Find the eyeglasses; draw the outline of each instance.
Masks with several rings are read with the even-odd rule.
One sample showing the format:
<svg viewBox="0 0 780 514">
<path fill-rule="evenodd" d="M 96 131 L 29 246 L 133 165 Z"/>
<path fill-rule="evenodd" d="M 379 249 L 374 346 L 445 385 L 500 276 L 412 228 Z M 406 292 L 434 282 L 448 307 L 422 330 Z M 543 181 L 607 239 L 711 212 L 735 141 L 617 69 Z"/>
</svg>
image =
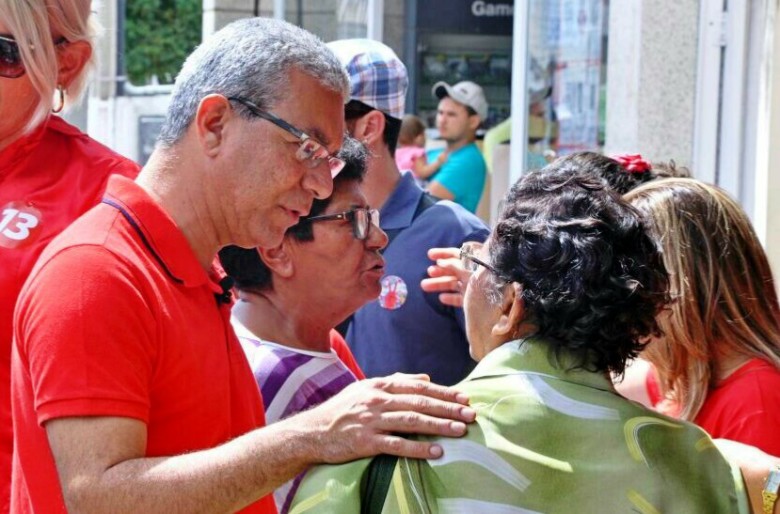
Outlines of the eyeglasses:
<svg viewBox="0 0 780 514">
<path fill-rule="evenodd" d="M 332 178 L 335 178 L 345 165 L 343 160 L 330 154 L 326 147 L 286 121 L 268 112 L 261 109 L 251 101 L 238 97 L 228 97 L 228 100 L 236 102 L 244 106 L 254 115 L 270 122 L 298 138 L 300 144 L 296 153 L 297 160 L 302 163 L 310 169 L 320 166 L 323 162 L 327 162 Z"/>
<path fill-rule="evenodd" d="M 332 220 L 345 220 L 351 222 L 354 237 L 359 240 L 366 240 L 370 233 L 371 224 L 379 227 L 379 211 L 368 207 L 359 207 L 343 212 L 325 215 L 320 215 L 302 219 L 301 222 L 331 221 Z"/>
<path fill-rule="evenodd" d="M 0 77 L 9 78 L 18 78 L 25 74 L 25 68 L 22 61 L 18 43 L 15 38 L 9 35 L 0 35 Z M 53 42 L 56 47 L 68 42 L 63 36 Z"/>
<path fill-rule="evenodd" d="M 470 272 L 476 272 L 479 266 L 483 266 L 497 276 L 501 278 L 501 274 L 491 265 L 478 258 L 473 254 L 477 253 L 482 247 L 484 244 L 472 241 L 463 243 L 460 249 L 459 256 L 462 265 L 464 269 Z"/>
</svg>

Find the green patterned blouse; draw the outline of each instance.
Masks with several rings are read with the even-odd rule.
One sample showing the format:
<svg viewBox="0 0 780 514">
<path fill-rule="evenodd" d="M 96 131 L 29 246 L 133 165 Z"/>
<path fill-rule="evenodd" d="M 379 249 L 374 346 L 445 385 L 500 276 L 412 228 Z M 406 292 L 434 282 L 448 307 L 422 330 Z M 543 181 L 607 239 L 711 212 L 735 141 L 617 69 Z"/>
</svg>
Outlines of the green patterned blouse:
<svg viewBox="0 0 780 514">
<path fill-rule="evenodd" d="M 526 339 L 507 343 L 489 353 L 457 388 L 468 394 L 478 417 L 466 436 L 459 439 L 435 438 L 444 447 L 444 456 L 437 460 L 400 459 L 396 465 L 382 512 L 388 514 L 449 514 L 618 513 L 637 514 L 680 513 L 684 514 L 749 513 L 748 502 L 739 470 L 727 464 L 706 433 L 692 424 L 665 417 L 618 396 L 607 376 L 581 370 L 568 371 L 566 355 L 554 362 L 543 340 Z M 316 467 L 307 474 L 292 504 L 292 514 L 308 513 L 359 514 L 369 458 L 346 464 Z"/>
</svg>

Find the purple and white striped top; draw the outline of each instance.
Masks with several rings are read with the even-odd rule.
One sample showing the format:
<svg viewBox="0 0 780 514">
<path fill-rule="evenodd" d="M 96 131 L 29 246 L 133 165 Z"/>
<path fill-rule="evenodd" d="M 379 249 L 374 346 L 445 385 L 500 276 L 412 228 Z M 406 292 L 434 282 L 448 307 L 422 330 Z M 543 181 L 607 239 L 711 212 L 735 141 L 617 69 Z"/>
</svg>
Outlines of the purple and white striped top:
<svg viewBox="0 0 780 514">
<path fill-rule="evenodd" d="M 335 395 L 357 379 L 332 349 L 328 352 L 317 352 L 288 347 L 281 344 L 260 339 L 245 327 L 236 317 L 232 316 L 231 323 L 247 358 L 261 392 L 265 408 L 266 423 L 269 424 L 320 404 Z M 301 477 L 299 476 L 276 489 L 274 495 L 280 514 L 286 513 Z"/>
</svg>

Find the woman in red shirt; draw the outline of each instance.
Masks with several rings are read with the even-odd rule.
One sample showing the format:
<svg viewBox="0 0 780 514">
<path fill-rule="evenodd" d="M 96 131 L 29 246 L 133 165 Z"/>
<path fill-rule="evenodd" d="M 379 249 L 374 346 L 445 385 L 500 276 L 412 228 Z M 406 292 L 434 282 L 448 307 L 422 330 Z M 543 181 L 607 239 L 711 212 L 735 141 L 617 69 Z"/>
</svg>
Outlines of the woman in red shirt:
<svg viewBox="0 0 780 514">
<path fill-rule="evenodd" d="M 725 438 L 753 445 L 773 455 L 780 455 L 780 350 L 780 308 L 769 263 L 745 212 L 722 189 L 691 179 L 680 178 L 650 182 L 628 193 L 625 198 L 647 216 L 651 232 L 663 250 L 665 264 L 669 272 L 673 302 L 668 310 L 659 316 L 664 336 L 650 342 L 643 354 L 656 368 L 662 400 L 661 405 L 668 413 L 700 425 L 715 438 Z"/>
<path fill-rule="evenodd" d="M 93 25 L 90 0 L 3 0 L 0 4 L 0 156 L 0 513 L 9 511 L 12 444 L 10 393 L 10 376 L 13 309 L 19 292 L 36 259 L 48 242 L 85 211 L 100 201 L 108 177 L 112 172 L 134 177 L 138 170 L 138 165 L 112 152 L 54 114 L 73 104 L 83 91 L 92 54 Z"/>
</svg>

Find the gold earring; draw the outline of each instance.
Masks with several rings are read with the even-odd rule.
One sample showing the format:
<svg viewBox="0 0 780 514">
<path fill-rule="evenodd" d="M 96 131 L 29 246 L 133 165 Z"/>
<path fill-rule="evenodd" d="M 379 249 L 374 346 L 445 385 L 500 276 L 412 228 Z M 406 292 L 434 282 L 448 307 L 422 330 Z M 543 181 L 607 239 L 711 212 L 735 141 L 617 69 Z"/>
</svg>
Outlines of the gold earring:
<svg viewBox="0 0 780 514">
<path fill-rule="evenodd" d="M 58 105 L 56 107 L 52 107 L 52 112 L 56 114 L 56 113 L 60 113 L 63 109 L 65 105 L 65 90 L 62 85 L 57 85 L 57 91 L 59 99 Z"/>
</svg>

